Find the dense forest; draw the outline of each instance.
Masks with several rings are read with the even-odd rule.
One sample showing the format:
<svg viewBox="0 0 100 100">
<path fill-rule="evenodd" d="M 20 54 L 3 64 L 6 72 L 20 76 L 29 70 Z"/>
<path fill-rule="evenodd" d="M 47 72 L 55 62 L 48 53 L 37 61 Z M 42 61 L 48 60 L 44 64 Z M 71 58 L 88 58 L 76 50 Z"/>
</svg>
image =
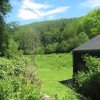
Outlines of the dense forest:
<svg viewBox="0 0 100 100">
<path fill-rule="evenodd" d="M 32 46 L 31 46 L 33 42 L 31 41 L 35 41 L 35 45 L 34 45 L 36 49 L 35 52 L 38 53 L 60 53 L 69 52 L 76 47 L 85 42 L 93 37 L 94 37 L 100 33 L 100 29 L 99 31 L 100 25 L 100 9 L 96 9 L 90 12 L 85 16 L 78 18 L 61 19 L 57 20 L 48 21 L 33 23 L 31 24 L 18 27 L 19 26 L 15 23 L 12 24 L 17 28 L 14 35 L 14 39 L 19 45 L 19 50 L 23 50 L 24 54 L 31 54 L 32 52 Z"/>
</svg>

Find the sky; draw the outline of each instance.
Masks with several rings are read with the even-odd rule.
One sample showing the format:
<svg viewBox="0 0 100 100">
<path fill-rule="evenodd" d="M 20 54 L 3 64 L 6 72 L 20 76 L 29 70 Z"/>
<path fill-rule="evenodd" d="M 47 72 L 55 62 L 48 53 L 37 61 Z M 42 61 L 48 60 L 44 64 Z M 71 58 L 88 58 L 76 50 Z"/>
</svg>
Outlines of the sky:
<svg viewBox="0 0 100 100">
<path fill-rule="evenodd" d="M 10 0 L 10 5 L 11 3 L 12 8 L 11 12 L 7 14 L 6 21 L 9 22 L 17 22 L 22 25 L 31 23 L 36 22 L 44 21 L 47 20 L 53 20 L 63 18 L 70 18 L 83 16 L 87 14 L 89 12 L 95 8 L 99 8 L 100 6 L 100 0 Z"/>
</svg>

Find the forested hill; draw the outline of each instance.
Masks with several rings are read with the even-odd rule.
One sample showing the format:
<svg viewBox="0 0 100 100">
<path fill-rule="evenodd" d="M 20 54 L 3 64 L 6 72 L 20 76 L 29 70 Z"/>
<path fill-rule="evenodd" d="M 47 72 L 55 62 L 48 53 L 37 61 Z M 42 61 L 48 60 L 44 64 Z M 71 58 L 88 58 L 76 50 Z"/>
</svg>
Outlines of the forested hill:
<svg viewBox="0 0 100 100">
<path fill-rule="evenodd" d="M 27 25 L 21 26 L 18 28 L 17 28 L 15 32 L 17 34 L 13 37 L 15 37 L 15 42 L 16 40 L 19 44 L 19 49 L 23 50 L 24 52 L 24 54 L 31 54 L 31 51 L 33 43 L 34 42 L 36 48 L 35 52 L 38 53 L 59 53 L 68 52 L 70 51 L 74 48 L 85 42 L 89 39 L 99 34 L 100 32 L 100 9 L 96 9 L 92 11 L 87 15 L 83 17 L 77 18 L 62 19 L 49 21 L 40 22 L 34 23 Z"/>
<path fill-rule="evenodd" d="M 23 28 L 32 29 L 34 29 L 39 30 L 37 29 L 41 30 L 40 29 L 44 30 L 48 30 L 48 28 L 54 29 L 55 28 L 60 28 L 62 24 L 63 24 L 67 25 L 73 22 L 80 21 L 78 20 L 83 18 L 81 17 L 79 18 L 68 18 L 55 20 L 51 20 L 39 22 L 35 22 L 30 24 L 25 25 L 21 25 L 20 29 L 22 30 Z M 27 29 L 25 29 L 25 30 L 26 30 Z"/>
</svg>

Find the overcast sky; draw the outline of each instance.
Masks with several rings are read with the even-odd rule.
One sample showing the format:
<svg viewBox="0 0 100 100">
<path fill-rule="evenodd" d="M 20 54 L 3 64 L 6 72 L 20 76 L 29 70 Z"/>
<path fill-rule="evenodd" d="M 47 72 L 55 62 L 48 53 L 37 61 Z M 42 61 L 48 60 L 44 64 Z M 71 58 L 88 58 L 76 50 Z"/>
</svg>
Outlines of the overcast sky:
<svg viewBox="0 0 100 100">
<path fill-rule="evenodd" d="M 84 16 L 85 15 L 90 11 L 95 8 L 99 8 L 100 6 L 100 0 L 10 0 L 10 1 L 12 8 L 12 12 L 7 15 L 7 17 L 6 21 L 8 22 L 12 21 L 16 21 L 20 23 L 21 24 L 28 24 L 34 22 L 48 20 L 52 20 L 62 18 L 68 18 Z"/>
</svg>

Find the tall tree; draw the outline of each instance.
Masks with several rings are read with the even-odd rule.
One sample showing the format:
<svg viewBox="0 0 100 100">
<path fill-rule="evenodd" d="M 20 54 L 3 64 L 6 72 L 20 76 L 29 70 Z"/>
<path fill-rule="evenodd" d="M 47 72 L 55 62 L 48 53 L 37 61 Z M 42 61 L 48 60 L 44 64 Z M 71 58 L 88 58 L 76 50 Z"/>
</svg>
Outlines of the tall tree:
<svg viewBox="0 0 100 100">
<path fill-rule="evenodd" d="M 95 9 L 88 14 L 88 15 L 84 17 L 83 21 L 83 25 L 82 28 L 83 26 L 83 30 L 89 37 L 90 38 L 91 38 L 99 34 L 100 34 L 100 8 L 96 9 Z"/>
<path fill-rule="evenodd" d="M 9 37 L 7 33 L 7 26 L 4 20 L 7 13 L 10 11 L 11 7 L 9 1 L 10 0 L 0 0 L 0 55 L 4 56 L 2 55 L 4 55 L 8 45 L 8 37 Z"/>
</svg>

